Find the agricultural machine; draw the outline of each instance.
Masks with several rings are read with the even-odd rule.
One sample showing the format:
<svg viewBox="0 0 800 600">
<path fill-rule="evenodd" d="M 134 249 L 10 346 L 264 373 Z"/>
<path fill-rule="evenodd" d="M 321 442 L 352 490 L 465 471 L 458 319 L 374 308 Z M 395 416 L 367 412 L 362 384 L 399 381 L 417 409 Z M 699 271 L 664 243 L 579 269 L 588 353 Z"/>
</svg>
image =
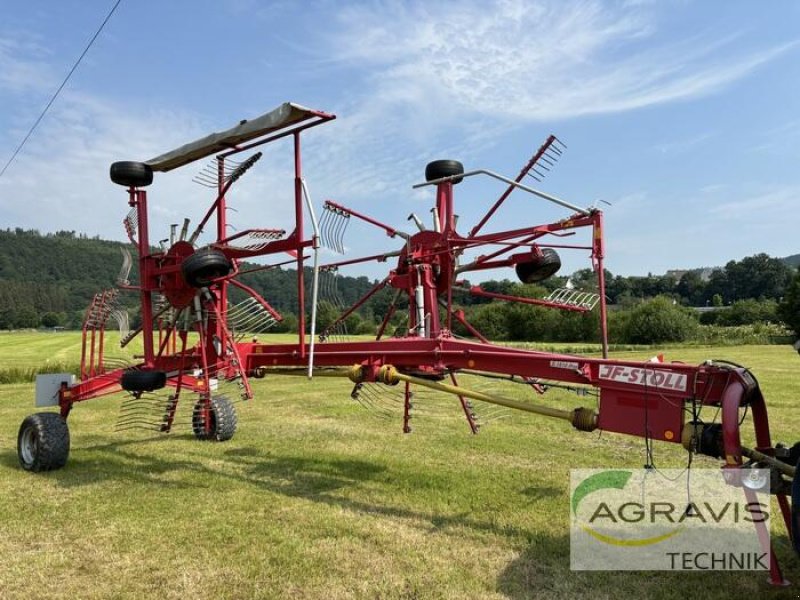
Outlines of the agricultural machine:
<svg viewBox="0 0 800 600">
<path fill-rule="evenodd" d="M 764 399 L 755 378 L 745 367 L 711 360 L 699 365 L 609 359 L 604 274 L 603 212 L 595 207 L 581 208 L 526 184 L 544 177 L 565 149 L 555 136 L 548 137 L 513 179 L 484 169 L 466 170 L 458 160 L 438 160 L 427 164 L 424 183 L 436 192 L 429 224 L 412 213 L 407 233 L 342 204 L 326 200 L 318 220 L 302 171 L 301 133 L 335 119 L 334 115 L 288 103 L 277 109 L 144 162 L 118 162 L 111 165 L 111 180 L 127 189 L 130 211 L 123 222 L 136 256 L 126 255 L 117 287 L 97 294 L 85 314 L 80 375 L 42 375 L 37 382 L 37 406 L 56 406 L 59 412 L 39 412 L 24 419 L 18 435 L 18 456 L 23 469 L 36 472 L 63 468 L 69 453 L 68 417 L 75 404 L 123 391 L 120 427 L 151 427 L 167 433 L 175 426 L 180 401 L 189 398 L 192 431 L 199 440 L 228 441 L 237 428 L 234 400 L 253 398 L 251 379 L 287 375 L 349 378 L 356 400 L 374 387 L 394 387 L 402 405 L 403 431 L 410 432 L 413 389 L 428 388 L 452 396 L 456 410 L 463 411 L 472 433 L 478 433 L 475 404 L 485 403 L 561 419 L 581 431 L 610 431 L 684 446 L 688 452 L 721 459 L 723 469 L 766 468 L 790 538 L 800 547 L 800 482 L 795 474 L 800 445 L 790 448 L 772 442 Z M 453 298 L 463 294 L 581 313 L 598 313 L 602 359 L 493 345 L 466 317 Z M 232 188 L 263 157 L 258 147 L 284 139 L 293 146 L 293 229 L 251 228 L 229 235 L 227 215 Z M 213 200 L 197 224 L 172 225 L 167 238 L 153 245 L 146 188 L 154 176 L 212 156 L 212 161 L 195 179 L 210 189 Z M 541 297 L 517 297 L 465 284 L 464 275 L 488 269 L 513 268 L 523 283 L 538 283 L 552 277 L 562 264 L 558 252 L 566 250 L 587 253 L 597 278 L 597 289 L 586 291 L 566 286 Z M 298 328 L 296 342 L 266 343 L 255 336 L 283 318 L 263 296 L 240 280 L 243 274 L 291 264 L 296 270 Z M 391 264 L 388 274 L 352 306 L 342 306 L 339 317 L 317 332 L 317 303 L 325 282 L 343 266 L 372 262 Z M 520 383 L 538 394 L 558 385 L 595 399 L 593 406 L 562 409 L 459 386 L 461 374 L 500 378 Z M 500 231 L 487 232 L 489 221 L 513 191 L 528 194 L 565 210 L 561 220 Z M 459 231 L 454 190 L 477 176 L 499 181 L 504 191 L 467 234 Z M 134 364 L 118 365 L 104 353 L 106 327 L 112 322 L 127 323 L 118 301 L 123 293 L 139 294 L 142 323 L 121 337 L 122 347 L 138 338 L 143 351 Z M 397 246 L 386 253 L 320 264 L 320 245 L 344 254 L 344 230 L 355 221 L 382 230 Z M 347 318 L 383 289 L 393 297 L 372 341 L 340 339 Z M 741 445 L 742 410 L 749 409 L 755 429 L 755 448 Z M 771 552 L 770 579 L 775 584 L 785 583 L 775 555 Z M 756 498 L 753 486 L 732 478 L 751 502 Z M 764 522 L 755 524 L 764 548 L 770 546 Z M 134 263 L 139 277 L 132 283 L 128 274 Z M 457 327 L 470 333 L 468 340 L 453 333 Z M 576 235 L 586 243 L 566 243 L 564 239 Z"/>
</svg>

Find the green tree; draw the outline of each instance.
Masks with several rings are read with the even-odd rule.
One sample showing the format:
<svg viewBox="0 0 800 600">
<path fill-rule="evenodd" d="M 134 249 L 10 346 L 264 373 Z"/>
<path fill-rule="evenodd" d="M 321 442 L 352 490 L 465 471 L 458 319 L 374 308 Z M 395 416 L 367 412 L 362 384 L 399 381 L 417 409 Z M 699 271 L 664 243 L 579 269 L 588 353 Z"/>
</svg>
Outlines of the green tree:
<svg viewBox="0 0 800 600">
<path fill-rule="evenodd" d="M 778 308 L 778 313 L 780 317 L 796 334 L 800 335 L 800 268 L 795 273 Z"/>
<path fill-rule="evenodd" d="M 697 319 L 692 312 L 675 304 L 673 299 L 665 296 L 658 296 L 634 308 L 627 317 L 625 325 L 624 337 L 626 342 L 638 344 L 652 344 L 684 341 L 691 338 L 696 332 L 699 325 Z"/>
<path fill-rule="evenodd" d="M 62 324 L 62 316 L 58 313 L 52 312 L 48 312 L 41 316 L 41 326 L 51 328 Z"/>
</svg>

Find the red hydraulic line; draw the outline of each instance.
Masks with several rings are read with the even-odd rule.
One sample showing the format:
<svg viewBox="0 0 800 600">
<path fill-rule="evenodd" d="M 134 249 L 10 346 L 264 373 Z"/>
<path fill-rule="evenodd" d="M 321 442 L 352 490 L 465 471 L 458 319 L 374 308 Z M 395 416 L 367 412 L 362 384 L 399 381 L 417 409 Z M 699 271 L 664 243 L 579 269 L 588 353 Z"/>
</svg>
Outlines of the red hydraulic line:
<svg viewBox="0 0 800 600">
<path fill-rule="evenodd" d="M 748 391 L 740 373 L 735 381 L 725 387 L 722 399 L 722 414 L 723 444 L 727 468 L 737 468 L 742 466 L 742 450 L 740 436 L 740 407 L 744 405 Z M 768 527 L 763 520 L 753 519 L 759 541 L 763 551 L 770 554 L 769 570 L 770 574 L 770 583 L 774 585 L 786 585 L 775 554 L 771 549 Z M 752 402 L 754 406 L 754 424 L 756 420 L 756 410 L 759 416 L 756 432 L 757 444 L 761 447 L 770 447 L 769 433 L 763 399 L 759 392 L 757 396 Z M 758 499 L 754 491 L 742 485 L 749 506 L 758 506 Z"/>
</svg>

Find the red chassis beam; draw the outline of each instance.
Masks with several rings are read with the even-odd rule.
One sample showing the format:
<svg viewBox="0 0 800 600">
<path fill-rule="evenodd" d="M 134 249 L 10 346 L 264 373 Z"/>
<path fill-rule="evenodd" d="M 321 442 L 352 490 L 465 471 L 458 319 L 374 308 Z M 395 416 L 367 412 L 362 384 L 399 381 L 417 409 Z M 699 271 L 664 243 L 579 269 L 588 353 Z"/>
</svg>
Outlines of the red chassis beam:
<svg viewBox="0 0 800 600">
<path fill-rule="evenodd" d="M 419 338 L 405 338 L 374 342 L 325 343 L 316 345 L 314 363 L 318 367 L 350 366 L 354 364 L 363 364 L 375 367 L 389 363 L 399 369 L 413 370 L 425 365 L 442 371 L 466 369 L 589 385 L 600 389 L 599 429 L 679 443 L 689 403 L 693 401 L 698 405 L 720 405 L 732 388 L 739 389 L 738 400 L 741 405 L 747 404 L 757 387 L 746 371 L 721 366 L 608 360 L 509 348 L 442 337 L 437 339 Z M 307 365 L 307 359 L 300 357 L 296 345 L 246 343 L 240 345 L 240 353 L 248 372 L 253 372 L 260 367 L 297 367 Z M 762 439 L 758 445 L 766 445 Z"/>
</svg>

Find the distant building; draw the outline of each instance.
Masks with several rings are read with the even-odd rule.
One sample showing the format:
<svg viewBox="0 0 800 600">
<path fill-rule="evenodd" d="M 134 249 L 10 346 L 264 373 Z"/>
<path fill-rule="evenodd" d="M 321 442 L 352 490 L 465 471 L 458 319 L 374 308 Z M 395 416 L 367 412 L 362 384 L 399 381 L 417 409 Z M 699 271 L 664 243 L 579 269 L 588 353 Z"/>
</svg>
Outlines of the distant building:
<svg viewBox="0 0 800 600">
<path fill-rule="evenodd" d="M 666 271 L 665 276 L 671 276 L 677 283 L 686 273 L 695 272 L 699 274 L 700 278 L 703 282 L 708 282 L 710 279 L 713 272 L 719 269 L 718 267 L 706 267 L 708 268 L 694 269 L 675 269 Z"/>
</svg>

